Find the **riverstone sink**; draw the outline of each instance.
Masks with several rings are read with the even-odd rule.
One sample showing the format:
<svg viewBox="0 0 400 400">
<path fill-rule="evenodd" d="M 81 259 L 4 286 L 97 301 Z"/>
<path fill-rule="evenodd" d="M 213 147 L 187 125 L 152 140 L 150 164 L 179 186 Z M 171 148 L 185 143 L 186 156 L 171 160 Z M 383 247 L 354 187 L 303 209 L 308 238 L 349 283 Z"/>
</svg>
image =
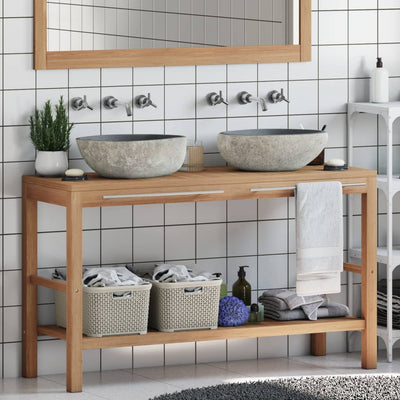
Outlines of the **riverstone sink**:
<svg viewBox="0 0 400 400">
<path fill-rule="evenodd" d="M 148 178 L 167 175 L 171 174 L 177 171 L 183 164 L 186 152 L 186 137 L 175 135 L 136 135 L 125 134 L 121 135 L 103 135 L 83 137 L 77 138 L 77 144 L 82 156 L 90 167 L 100 175 L 107 178 Z"/>
<path fill-rule="evenodd" d="M 249 130 L 226 131 L 218 134 L 217 141 L 217 146 L 222 157 L 230 164 L 242 170 L 253 171 L 287 171 L 299 169 L 311 162 L 324 149 L 328 139 L 328 135 L 326 131 L 293 129 L 253 129 Z"/>
</svg>

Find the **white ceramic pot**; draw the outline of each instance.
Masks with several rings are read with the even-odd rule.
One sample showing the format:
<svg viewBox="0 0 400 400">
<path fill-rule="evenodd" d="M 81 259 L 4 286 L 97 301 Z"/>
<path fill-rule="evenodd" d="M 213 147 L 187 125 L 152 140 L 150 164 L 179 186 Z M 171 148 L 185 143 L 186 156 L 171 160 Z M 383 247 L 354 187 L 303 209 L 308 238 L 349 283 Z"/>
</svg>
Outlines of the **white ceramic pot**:
<svg viewBox="0 0 400 400">
<path fill-rule="evenodd" d="M 68 161 L 67 152 L 63 151 L 38 151 L 36 156 L 35 167 L 37 173 L 42 176 L 47 177 L 55 177 L 63 175 L 68 168 Z"/>
</svg>

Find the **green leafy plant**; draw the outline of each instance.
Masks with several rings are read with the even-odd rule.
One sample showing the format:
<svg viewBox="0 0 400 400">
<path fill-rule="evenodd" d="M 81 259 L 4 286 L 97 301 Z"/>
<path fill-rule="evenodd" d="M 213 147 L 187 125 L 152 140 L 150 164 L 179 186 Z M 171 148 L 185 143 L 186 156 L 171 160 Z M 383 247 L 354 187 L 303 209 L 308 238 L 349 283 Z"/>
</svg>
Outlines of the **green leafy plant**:
<svg viewBox="0 0 400 400">
<path fill-rule="evenodd" d="M 66 109 L 63 103 L 63 96 L 61 96 L 58 105 L 55 106 L 55 118 L 53 118 L 52 109 L 50 99 L 46 102 L 42 110 L 36 110 L 34 114 L 30 118 L 30 137 L 35 148 L 39 151 L 67 151 L 70 146 L 70 134 L 73 124 L 69 122 Z"/>
</svg>

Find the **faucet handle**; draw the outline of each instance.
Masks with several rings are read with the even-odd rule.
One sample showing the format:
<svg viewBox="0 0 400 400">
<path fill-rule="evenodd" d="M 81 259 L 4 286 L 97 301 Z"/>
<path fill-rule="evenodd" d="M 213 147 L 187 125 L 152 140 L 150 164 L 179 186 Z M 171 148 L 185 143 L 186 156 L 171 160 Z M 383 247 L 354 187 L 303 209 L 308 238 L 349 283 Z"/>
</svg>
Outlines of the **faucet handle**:
<svg viewBox="0 0 400 400">
<path fill-rule="evenodd" d="M 243 91 L 237 95 L 238 102 L 241 104 L 248 104 L 252 102 L 252 100 L 250 100 L 254 97 L 249 92 Z"/>
<path fill-rule="evenodd" d="M 108 96 L 104 98 L 103 103 L 105 108 L 108 109 L 113 109 L 118 107 L 119 100 L 117 99 L 113 96 Z"/>
<path fill-rule="evenodd" d="M 284 90 L 285 89 L 281 88 L 280 97 L 281 95 L 281 101 L 286 101 L 284 102 L 290 103 L 290 99 L 289 101 L 286 96 L 284 94 Z"/>
<path fill-rule="evenodd" d="M 71 108 L 75 111 L 79 111 L 83 109 L 87 108 L 93 111 L 93 108 L 88 104 L 86 95 L 84 95 L 82 99 L 82 97 L 76 97 L 72 98 L 71 103 Z"/>
<path fill-rule="evenodd" d="M 148 99 L 148 105 L 153 106 L 151 107 L 157 108 L 157 105 L 152 102 L 151 98 L 151 94 L 149 92 L 147 97 Z"/>
<path fill-rule="evenodd" d="M 145 108 L 149 106 L 151 106 L 155 108 L 157 108 L 157 105 L 152 102 L 150 93 L 149 92 L 147 96 L 143 95 L 140 95 L 135 98 L 135 104 L 140 108 Z"/>
<path fill-rule="evenodd" d="M 275 103 L 279 103 L 283 101 L 290 103 L 290 102 L 286 97 L 284 94 L 284 90 L 282 87 L 280 92 L 276 90 L 271 91 L 268 95 L 270 102 Z"/>
<path fill-rule="evenodd" d="M 220 90 L 218 94 L 214 92 L 208 94 L 206 98 L 209 105 L 214 106 L 222 103 L 226 105 L 228 105 L 228 102 L 224 99 L 222 94 L 222 90 Z"/>
</svg>

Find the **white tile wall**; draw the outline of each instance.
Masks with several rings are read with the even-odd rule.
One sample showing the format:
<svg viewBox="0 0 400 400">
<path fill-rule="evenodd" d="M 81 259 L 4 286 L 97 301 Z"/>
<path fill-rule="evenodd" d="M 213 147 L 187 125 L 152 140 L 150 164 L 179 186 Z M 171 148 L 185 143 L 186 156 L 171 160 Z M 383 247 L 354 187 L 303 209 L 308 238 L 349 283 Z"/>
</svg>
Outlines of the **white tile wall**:
<svg viewBox="0 0 400 400">
<path fill-rule="evenodd" d="M 0 44 L 0 131 L 1 187 L 0 218 L 0 283 L 1 287 L 0 340 L 0 366 L 3 376 L 18 376 L 21 370 L 20 318 L 21 290 L 21 175 L 34 173 L 34 151 L 28 139 L 28 116 L 49 97 L 55 100 L 63 93 L 66 100 L 86 94 L 95 111 L 69 112 L 74 123 L 73 137 L 103 133 L 178 133 L 203 140 L 208 165 L 219 165 L 223 162 L 217 153 L 216 134 L 222 130 L 252 127 L 298 127 L 300 123 L 313 129 L 328 124 L 329 138 L 327 156 L 346 157 L 346 124 L 345 103 L 350 100 L 368 101 L 368 76 L 378 54 L 382 54 L 391 76 L 392 99 L 400 100 L 400 34 L 398 20 L 400 4 L 395 0 L 375 0 L 313 1 L 313 59 L 309 63 L 170 67 L 43 71 L 33 71 L 32 66 L 32 0 L 6 0 L 0 10 L 0 24 L 5 28 Z M 294 219 L 293 201 L 285 199 L 167 205 L 151 205 L 86 210 L 84 214 L 84 263 L 91 265 L 126 262 L 142 265 L 166 260 L 197 261 L 199 269 L 221 272 L 229 288 L 236 279 L 238 265 L 249 265 L 248 277 L 253 289 L 253 300 L 266 288 L 293 287 L 295 274 Z M 305 354 L 309 351 L 309 336 L 260 339 L 256 340 L 225 341 L 167 346 L 162 345 L 88 352 L 85 356 L 85 369 L 139 367 L 172 364 Z M 56 206 L 39 205 L 39 265 L 43 274 L 49 276 L 52 267 L 65 264 L 65 213 Z M 355 164 L 362 167 L 384 168 L 384 149 L 378 150 L 385 140 L 375 132 L 380 125 L 375 118 L 364 118 L 357 123 Z M 100 105 L 102 96 L 114 95 L 128 102 L 134 95 L 152 93 L 157 110 L 136 110 L 133 120 L 122 113 L 105 111 Z M 238 106 L 236 94 L 242 90 L 265 95 L 269 90 L 287 88 L 291 104 L 287 107 L 271 105 L 265 114 L 256 105 Z M 42 374 L 65 370 L 65 348 L 63 343 L 45 338 L 39 345 L 39 370 Z M 39 314 L 42 321 L 53 320 L 53 296 L 49 290 L 39 290 Z M 221 105 L 212 110 L 203 98 L 209 91 L 223 91 L 230 103 L 228 107 Z M 344 351 L 344 335 L 337 335 L 328 343 L 329 352 Z M 70 152 L 71 165 L 84 165 L 74 143 Z M 380 218 L 380 241 L 384 241 L 385 219 Z M 393 141 L 398 145 L 400 125 L 397 125 Z M 400 233 L 397 229 L 394 240 L 400 243 Z"/>
</svg>

